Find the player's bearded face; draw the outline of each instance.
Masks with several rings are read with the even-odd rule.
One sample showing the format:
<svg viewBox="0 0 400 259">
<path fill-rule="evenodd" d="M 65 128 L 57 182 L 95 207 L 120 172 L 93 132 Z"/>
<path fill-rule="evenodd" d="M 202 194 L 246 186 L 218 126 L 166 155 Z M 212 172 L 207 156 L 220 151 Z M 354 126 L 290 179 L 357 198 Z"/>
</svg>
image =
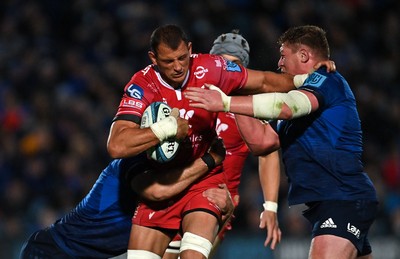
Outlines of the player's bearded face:
<svg viewBox="0 0 400 259">
<path fill-rule="evenodd" d="M 191 50 L 191 43 L 187 44 L 183 41 L 176 50 L 173 50 L 166 45 L 162 43 L 158 47 L 156 56 L 154 55 L 152 59 L 153 63 L 157 65 L 160 73 L 164 80 L 168 83 L 175 88 L 180 87 L 184 80 L 188 72 L 190 60 Z"/>
</svg>

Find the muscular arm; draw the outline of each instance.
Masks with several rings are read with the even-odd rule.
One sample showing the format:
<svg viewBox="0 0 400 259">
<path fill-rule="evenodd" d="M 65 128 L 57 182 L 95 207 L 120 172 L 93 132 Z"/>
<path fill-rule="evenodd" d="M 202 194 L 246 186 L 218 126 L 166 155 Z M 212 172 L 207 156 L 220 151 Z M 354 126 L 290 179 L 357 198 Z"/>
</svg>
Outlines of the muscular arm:
<svg viewBox="0 0 400 259">
<path fill-rule="evenodd" d="M 107 150 L 112 158 L 125 158 L 134 156 L 160 143 L 161 141 L 151 128 L 142 128 L 137 124 L 131 121 L 123 120 L 117 120 L 111 125 L 107 143 Z M 179 117 L 179 111 L 175 107 L 172 111 L 170 116 L 175 118 L 176 121 L 173 128 L 176 129 L 176 133 L 169 135 L 178 141 L 183 139 L 187 136 L 188 128 L 188 121 Z M 151 127 L 162 122 L 169 119 L 167 118 L 158 122 L 154 123 Z M 161 129 L 166 128 L 162 123 Z"/>
<path fill-rule="evenodd" d="M 278 135 L 272 127 L 268 123 L 264 123 L 261 121 L 248 116 L 236 115 L 236 123 L 241 136 L 252 153 L 254 155 L 265 155 L 278 149 L 280 145 Z"/>
<path fill-rule="evenodd" d="M 246 83 L 242 89 L 238 92 L 241 94 L 251 94 L 273 92 L 287 92 L 291 90 L 295 89 L 293 79 L 293 75 L 287 74 L 277 73 L 269 71 L 261 71 L 248 69 L 248 79 Z"/>
<path fill-rule="evenodd" d="M 248 79 L 246 83 L 242 89 L 237 93 L 244 94 L 269 93 L 274 92 L 287 92 L 301 86 L 305 79 L 305 76 L 300 82 L 296 80 L 296 87 L 294 83 L 294 76 L 289 74 L 283 73 L 279 73 L 268 71 L 262 71 L 247 69 L 248 75 Z M 336 71 L 336 67 L 334 62 L 329 60 L 324 60 L 316 63 L 311 71 L 308 71 L 308 75 L 309 74 L 323 66 L 326 66 L 328 72 Z"/>
<path fill-rule="evenodd" d="M 210 89 L 200 88 L 189 88 L 185 95 L 191 102 L 190 106 L 204 109 L 215 112 L 228 111 L 237 114 L 245 115 L 263 119 L 290 119 L 304 116 L 318 109 L 319 105 L 318 100 L 314 94 L 308 91 L 302 90 L 293 90 L 287 93 L 266 93 L 247 96 L 227 96 L 218 88 L 212 85 L 207 85 Z"/>
<path fill-rule="evenodd" d="M 108 138 L 107 145 L 107 149 L 109 153 L 112 158 L 125 158 L 135 156 L 140 153 L 160 143 L 159 139 L 155 135 L 150 128 L 140 129 L 139 125 L 133 122 L 124 120 L 116 120 L 111 126 Z"/>
<path fill-rule="evenodd" d="M 167 199 L 181 192 L 185 189 L 192 183 L 209 171 L 209 169 L 205 163 L 200 157 L 186 167 L 176 167 L 160 172 L 160 170 L 149 170 L 144 173 L 139 174 L 132 179 L 131 184 L 134 191 L 146 199 L 154 201 L 158 201 Z M 220 165 L 225 157 L 226 151 L 222 141 L 219 139 L 214 141 L 208 153 L 211 155 L 214 160 L 216 165 Z"/>
<path fill-rule="evenodd" d="M 183 168 L 174 168 L 164 172 L 157 172 L 154 170 L 147 171 L 133 178 L 131 185 L 134 191 L 146 199 L 153 201 L 159 201 L 167 199 L 181 192 L 201 176 L 208 172 L 208 166 L 199 158 L 187 167 Z"/>
</svg>

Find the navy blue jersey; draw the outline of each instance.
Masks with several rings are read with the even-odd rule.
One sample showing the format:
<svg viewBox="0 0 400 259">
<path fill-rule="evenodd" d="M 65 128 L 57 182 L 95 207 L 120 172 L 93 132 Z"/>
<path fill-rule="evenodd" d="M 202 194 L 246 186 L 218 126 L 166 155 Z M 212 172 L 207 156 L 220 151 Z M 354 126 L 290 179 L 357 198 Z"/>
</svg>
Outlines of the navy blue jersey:
<svg viewBox="0 0 400 259">
<path fill-rule="evenodd" d="M 130 159 L 120 159 L 114 160 L 104 169 L 91 190 L 83 200 L 79 203 L 77 207 L 57 221 L 50 227 L 49 231 L 59 247 L 68 254 L 77 258 L 106 258 L 118 255 L 126 252 L 128 244 L 131 226 L 131 220 L 136 204 L 137 199 L 135 194 L 131 190 L 127 184 L 127 180 L 132 173 L 142 172 L 142 162 L 147 160 L 140 156 Z"/>
<path fill-rule="evenodd" d="M 281 143 L 282 155 L 289 184 L 289 205 L 297 204 L 314 201 L 331 200 L 355 200 L 359 199 L 370 200 L 376 200 L 376 193 L 371 181 L 363 169 L 362 156 L 362 131 L 355 98 L 346 80 L 338 72 L 328 73 L 323 68 L 313 73 L 299 89 L 313 92 L 319 101 L 319 109 L 307 116 L 287 121 L 280 121 L 278 128 Z"/>
</svg>

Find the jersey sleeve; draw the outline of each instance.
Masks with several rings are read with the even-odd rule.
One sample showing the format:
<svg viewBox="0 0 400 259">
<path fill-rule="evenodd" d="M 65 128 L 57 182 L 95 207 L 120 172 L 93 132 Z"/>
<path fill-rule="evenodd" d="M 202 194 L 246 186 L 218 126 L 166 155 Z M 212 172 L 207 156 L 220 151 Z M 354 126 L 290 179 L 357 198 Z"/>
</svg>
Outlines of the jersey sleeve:
<svg viewBox="0 0 400 259">
<path fill-rule="evenodd" d="M 116 115 L 112 121 L 121 120 L 128 120 L 140 124 L 140 120 L 146 107 L 150 104 L 154 97 L 154 94 L 148 86 L 148 85 L 152 85 L 149 77 L 145 75 L 149 72 L 151 66 L 147 66 L 144 70 L 140 71 L 132 76 L 131 80 L 125 86 L 123 95 L 120 102 Z"/>
<path fill-rule="evenodd" d="M 306 90 L 311 92 L 315 95 L 318 100 L 320 109 L 324 109 L 332 105 L 332 104 L 340 102 L 340 99 L 343 99 L 343 93 L 342 84 L 338 84 L 337 76 L 334 76 L 334 73 L 329 73 L 320 69 L 310 75 L 306 80 L 300 90 Z"/>
</svg>

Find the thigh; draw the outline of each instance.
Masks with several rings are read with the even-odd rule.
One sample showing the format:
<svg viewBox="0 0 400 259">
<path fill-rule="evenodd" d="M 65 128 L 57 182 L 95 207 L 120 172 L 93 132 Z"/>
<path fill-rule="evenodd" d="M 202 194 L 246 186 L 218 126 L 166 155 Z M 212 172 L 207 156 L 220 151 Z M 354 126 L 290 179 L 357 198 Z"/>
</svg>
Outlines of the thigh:
<svg viewBox="0 0 400 259">
<path fill-rule="evenodd" d="M 182 223 L 183 236 L 181 244 L 180 254 L 180 258 L 185 259 L 200 259 L 208 258 L 212 248 L 212 243 L 214 242 L 218 229 L 218 220 L 214 215 L 209 213 L 205 211 L 192 211 L 184 216 Z"/>
<path fill-rule="evenodd" d="M 198 235 L 207 239 L 212 243 L 214 241 L 219 228 L 218 220 L 214 215 L 204 211 L 193 211 L 193 212 L 186 214 L 183 219 L 182 224 L 182 229 L 183 233 L 188 232 Z"/>
<path fill-rule="evenodd" d="M 371 253 L 371 248 L 367 236 L 370 228 L 376 216 L 377 210 L 377 202 L 373 201 L 325 201 L 316 203 L 309 209 L 304 212 L 304 216 L 310 221 L 313 226 L 312 235 L 314 241 L 319 240 L 314 246 L 327 243 L 328 242 L 332 242 L 333 246 L 336 246 L 336 239 L 328 237 L 315 239 L 318 237 L 324 235 L 329 235 L 338 237 L 339 242 L 344 239 L 350 242 L 357 250 L 359 255 L 366 255 Z"/>
<path fill-rule="evenodd" d="M 152 252 L 162 256 L 167 248 L 170 241 L 171 241 L 173 234 L 177 231 L 164 230 L 156 229 L 148 227 L 141 226 L 133 224 L 131 228 L 131 232 L 128 247 L 129 250 L 144 250 Z"/>
<path fill-rule="evenodd" d="M 347 239 L 340 237 L 332 235 L 320 235 L 313 238 L 311 243 L 309 255 L 309 259 L 316 259 L 331 258 L 342 259 L 357 258 L 357 250 L 353 244 Z"/>
</svg>

